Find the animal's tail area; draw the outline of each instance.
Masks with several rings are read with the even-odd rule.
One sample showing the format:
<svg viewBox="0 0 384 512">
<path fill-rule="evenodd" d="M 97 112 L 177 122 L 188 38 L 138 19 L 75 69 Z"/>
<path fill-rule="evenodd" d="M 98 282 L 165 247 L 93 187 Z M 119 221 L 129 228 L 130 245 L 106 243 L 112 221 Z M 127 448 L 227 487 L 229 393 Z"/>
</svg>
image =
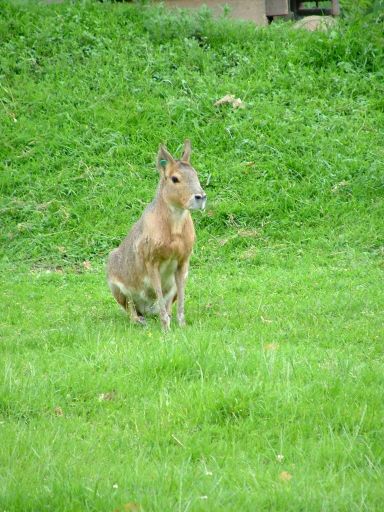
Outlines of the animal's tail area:
<svg viewBox="0 0 384 512">
<path fill-rule="evenodd" d="M 128 306 L 127 302 L 127 298 L 120 288 L 117 283 L 109 281 L 109 286 L 113 295 L 115 299 L 122 308 L 126 311 Z"/>
</svg>

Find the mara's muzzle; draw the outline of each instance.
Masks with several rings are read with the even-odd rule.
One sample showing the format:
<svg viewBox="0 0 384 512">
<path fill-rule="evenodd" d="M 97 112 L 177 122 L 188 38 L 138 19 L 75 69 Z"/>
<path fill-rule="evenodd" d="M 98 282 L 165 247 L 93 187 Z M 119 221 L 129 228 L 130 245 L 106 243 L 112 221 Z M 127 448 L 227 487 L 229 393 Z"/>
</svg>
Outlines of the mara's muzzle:
<svg viewBox="0 0 384 512">
<path fill-rule="evenodd" d="M 201 194 L 194 194 L 191 198 L 189 204 L 189 209 L 200 209 L 204 210 L 205 208 L 207 197 L 203 191 Z"/>
</svg>

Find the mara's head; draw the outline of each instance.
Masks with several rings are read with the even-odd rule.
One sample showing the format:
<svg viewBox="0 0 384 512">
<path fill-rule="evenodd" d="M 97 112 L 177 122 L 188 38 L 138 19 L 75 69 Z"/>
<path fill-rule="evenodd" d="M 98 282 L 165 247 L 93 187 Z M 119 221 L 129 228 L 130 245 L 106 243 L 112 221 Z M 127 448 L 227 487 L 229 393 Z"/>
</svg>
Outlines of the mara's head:
<svg viewBox="0 0 384 512">
<path fill-rule="evenodd" d="M 160 173 L 161 179 L 161 192 L 165 201 L 172 206 L 176 208 L 187 209 L 204 209 L 206 202 L 206 195 L 200 184 L 199 179 L 195 170 L 190 164 L 191 144 L 187 139 L 184 144 L 183 152 L 180 160 L 174 159 L 164 145 L 160 145 L 157 157 L 157 167 Z"/>
</svg>

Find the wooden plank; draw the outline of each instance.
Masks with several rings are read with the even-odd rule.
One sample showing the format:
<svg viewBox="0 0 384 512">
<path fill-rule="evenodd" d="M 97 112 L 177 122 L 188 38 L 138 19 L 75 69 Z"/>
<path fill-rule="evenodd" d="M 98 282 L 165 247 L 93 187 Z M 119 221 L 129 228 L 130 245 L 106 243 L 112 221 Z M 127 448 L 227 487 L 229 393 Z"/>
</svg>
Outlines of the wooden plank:
<svg viewBox="0 0 384 512">
<path fill-rule="evenodd" d="M 339 16 L 340 14 L 340 9 L 339 0 L 332 0 L 332 9 L 331 7 L 332 15 L 335 16 Z"/>
</svg>

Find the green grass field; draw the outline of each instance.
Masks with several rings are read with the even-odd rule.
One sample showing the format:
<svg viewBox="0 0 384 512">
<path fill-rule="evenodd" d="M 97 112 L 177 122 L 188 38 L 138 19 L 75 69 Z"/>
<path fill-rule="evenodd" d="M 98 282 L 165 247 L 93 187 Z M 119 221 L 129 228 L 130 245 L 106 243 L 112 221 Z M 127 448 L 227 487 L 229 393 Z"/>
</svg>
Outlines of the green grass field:
<svg viewBox="0 0 384 512">
<path fill-rule="evenodd" d="M 384 350 L 383 346 L 384 166 L 384 56 L 383 19 L 377 9 L 348 12 L 329 33 L 308 33 L 281 22 L 264 29 L 223 19 L 214 21 L 204 9 L 193 15 L 140 5 L 87 2 L 54 5 L 0 1 L 0 291 L 0 512 L 81 511 L 381 511 L 384 501 Z M 208 196 L 207 212 L 194 214 L 198 240 L 192 261 L 186 301 L 187 327 L 164 334 L 155 318 L 144 328 L 132 326 L 110 296 L 103 269 L 107 253 L 117 245 L 154 194 L 157 178 L 154 162 L 158 144 L 164 141 L 175 154 L 189 136 L 195 149 L 192 159 Z M 246 108 L 214 107 L 214 102 L 227 93 L 243 99 Z"/>
</svg>

